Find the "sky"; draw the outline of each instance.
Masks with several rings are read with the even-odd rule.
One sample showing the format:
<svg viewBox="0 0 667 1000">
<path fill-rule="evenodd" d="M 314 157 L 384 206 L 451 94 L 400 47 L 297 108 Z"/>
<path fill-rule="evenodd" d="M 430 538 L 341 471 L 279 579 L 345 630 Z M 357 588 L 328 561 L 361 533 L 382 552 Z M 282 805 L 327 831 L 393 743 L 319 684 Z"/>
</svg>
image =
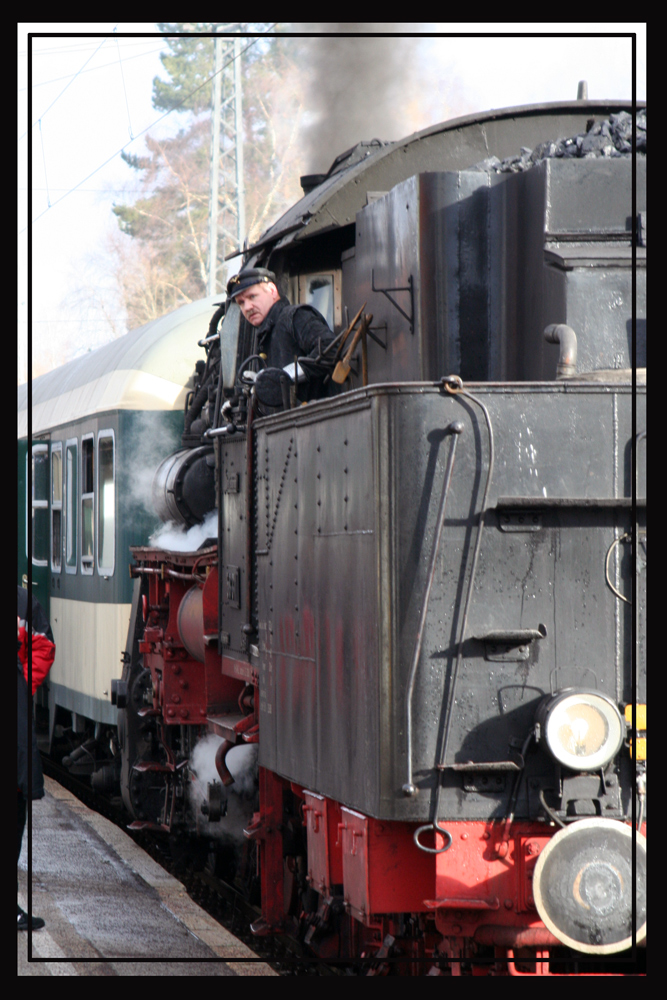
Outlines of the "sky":
<svg viewBox="0 0 667 1000">
<path fill-rule="evenodd" d="M 46 370 L 126 332 L 122 313 L 113 306 L 104 249 L 107 236 L 117 225 L 111 209 L 115 202 L 131 199 L 135 177 L 119 156 L 122 150 L 142 154 L 145 134 L 170 135 L 185 122 L 175 114 L 165 118 L 150 104 L 154 76 L 165 76 L 158 54 L 166 47 L 154 23 L 39 23 L 18 23 L 17 43 L 18 59 L 18 350 L 19 382 L 26 379 L 26 342 L 32 336 L 33 358 Z M 631 98 L 631 39 L 611 37 L 616 33 L 637 32 L 637 98 L 646 99 L 646 25 L 641 23 L 439 24 L 377 25 L 382 30 L 419 33 L 419 68 L 423 92 L 418 102 L 421 128 L 458 115 L 523 104 L 576 99 L 578 80 L 586 79 L 590 98 Z M 28 79 L 28 33 L 44 33 L 53 37 L 33 38 L 31 75 Z M 31 277 L 31 327 L 28 331 L 28 273 Z M 31 220 L 27 215 L 28 183 L 32 189 Z M 28 134 L 32 135 L 32 171 L 28 162 Z M 311 23 L 306 29 L 316 34 L 323 26 Z M 504 37 L 480 38 L 486 32 L 498 32 Z M 369 107 L 369 134 L 372 138 L 372 111 Z M 445 37 L 426 37 L 435 32 L 445 33 Z M 146 38 L 129 37 L 141 33 L 153 34 Z M 28 93 L 33 105 L 28 118 Z"/>
</svg>

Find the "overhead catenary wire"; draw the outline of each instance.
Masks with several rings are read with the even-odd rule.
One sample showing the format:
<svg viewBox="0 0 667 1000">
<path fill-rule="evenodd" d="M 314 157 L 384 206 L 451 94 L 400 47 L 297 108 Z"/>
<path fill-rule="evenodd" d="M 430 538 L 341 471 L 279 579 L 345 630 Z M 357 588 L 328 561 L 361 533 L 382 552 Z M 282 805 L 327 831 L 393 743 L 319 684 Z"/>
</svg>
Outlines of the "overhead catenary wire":
<svg viewBox="0 0 667 1000">
<path fill-rule="evenodd" d="M 88 63 L 90 62 L 103 46 L 106 42 L 108 38 L 104 38 L 100 44 L 86 61 L 78 72 L 73 75 L 69 81 L 58 95 L 38 118 L 38 124 L 42 121 L 46 115 L 55 105 L 60 99 L 68 88 L 80 74 Z M 115 33 L 116 28 L 112 29 Z"/>
<path fill-rule="evenodd" d="M 44 80 L 38 83 L 32 83 L 29 88 L 33 91 L 40 87 L 47 86 L 66 80 L 71 82 L 75 76 L 91 73 L 95 73 L 113 66 L 115 66 L 115 60 L 87 69 L 82 68 L 75 74 L 68 74 L 48 80 Z M 152 56 L 161 51 L 161 48 L 157 48 L 124 57 L 125 63 L 135 59 Z M 18 87 L 18 93 L 22 93 L 28 89 L 27 87 Z M 27 129 L 20 138 L 23 139 L 27 134 Z"/>
<path fill-rule="evenodd" d="M 202 88 L 209 84 L 216 74 L 213 73 L 178 103 L 141 131 L 116 151 L 101 164 L 75 185 L 67 190 L 62 196 L 52 203 L 31 221 L 31 225 L 35 223 L 49 211 L 61 202 L 107 165 L 135 141 L 166 118 L 180 107 Z M 276 26 L 277 22 L 273 22 L 263 33 L 253 38 L 238 54 L 238 59 L 253 46 L 258 40 L 266 35 Z M 222 73 L 237 57 L 235 54 L 225 62 L 217 73 Z M 19 236 L 26 231 L 27 226 L 19 232 Z"/>
</svg>

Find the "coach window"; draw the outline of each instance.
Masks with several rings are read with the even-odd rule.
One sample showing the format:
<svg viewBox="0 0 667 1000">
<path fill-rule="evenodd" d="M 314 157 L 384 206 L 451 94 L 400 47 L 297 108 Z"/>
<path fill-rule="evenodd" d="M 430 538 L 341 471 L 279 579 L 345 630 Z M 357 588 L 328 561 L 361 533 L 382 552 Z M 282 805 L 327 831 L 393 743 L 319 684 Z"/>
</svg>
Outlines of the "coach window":
<svg viewBox="0 0 667 1000">
<path fill-rule="evenodd" d="M 77 484 L 78 477 L 77 444 L 76 439 L 66 442 L 65 475 L 65 509 L 66 513 L 64 526 L 65 542 L 66 572 L 71 573 L 76 573 L 77 567 L 77 529 L 78 525 Z"/>
<path fill-rule="evenodd" d="M 98 573 L 108 576 L 113 574 L 114 568 L 115 540 L 115 479 L 114 456 L 114 441 L 113 430 L 99 432 L 98 441 Z"/>
<path fill-rule="evenodd" d="M 62 471 L 62 443 L 52 445 L 51 451 L 51 567 L 53 572 L 60 572 L 62 561 L 62 496 L 63 492 Z"/>
<path fill-rule="evenodd" d="M 49 485 L 49 444 L 37 444 L 32 447 L 32 561 L 34 565 L 43 566 L 48 566 L 49 532 L 49 513 L 48 509 Z"/>
<path fill-rule="evenodd" d="M 93 574 L 94 567 L 94 436 L 82 437 L 81 448 L 81 566 L 83 574 Z"/>
</svg>

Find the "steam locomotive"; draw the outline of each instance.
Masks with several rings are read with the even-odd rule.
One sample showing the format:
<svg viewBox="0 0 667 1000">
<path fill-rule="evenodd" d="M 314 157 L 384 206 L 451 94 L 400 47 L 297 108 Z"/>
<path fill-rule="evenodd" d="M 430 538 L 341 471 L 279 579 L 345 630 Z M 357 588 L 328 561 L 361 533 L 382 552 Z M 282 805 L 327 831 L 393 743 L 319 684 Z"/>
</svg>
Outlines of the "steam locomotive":
<svg viewBox="0 0 667 1000">
<path fill-rule="evenodd" d="M 136 828 L 200 839 L 214 857 L 225 858 L 240 816 L 242 854 L 258 873 L 262 914 L 254 933 L 295 932 L 319 955 L 345 961 L 367 958 L 367 974 L 596 974 L 617 969 L 645 941 L 645 550 L 645 155 L 613 147 L 609 125 L 629 119 L 629 103 L 579 101 L 497 111 L 446 122 L 396 143 L 364 142 L 338 157 L 327 174 L 302 177 L 304 197 L 244 253 L 244 265 L 269 267 L 292 301 L 316 305 L 342 344 L 357 319 L 364 327 L 342 392 L 302 405 L 299 358 L 283 373 L 279 398 L 262 392 L 262 358 L 237 306 L 214 296 L 127 338 L 127 355 L 143 360 L 146 337 L 164 359 L 162 334 L 198 341 L 205 354 L 186 388 L 143 406 L 155 427 L 181 428 L 180 447 L 165 447 L 150 491 L 161 521 L 180 524 L 184 543 L 146 543 L 150 527 L 122 514 L 136 470 L 155 467 L 147 449 L 156 442 L 130 398 L 82 416 L 80 429 L 42 414 L 39 379 L 34 387 L 32 533 L 50 538 L 47 561 L 64 639 L 73 655 L 87 616 L 106 650 L 113 649 L 112 629 L 101 627 L 100 606 L 128 628 L 121 670 L 100 666 L 86 638 L 80 668 L 54 674 L 48 702 L 51 736 L 81 734 L 68 759 L 100 788 L 119 789 Z M 121 583 L 118 571 L 130 544 L 132 580 Z M 142 384 L 154 392 L 157 376 L 146 372 Z M 91 373 L 72 379 L 96 387 Z"/>
</svg>

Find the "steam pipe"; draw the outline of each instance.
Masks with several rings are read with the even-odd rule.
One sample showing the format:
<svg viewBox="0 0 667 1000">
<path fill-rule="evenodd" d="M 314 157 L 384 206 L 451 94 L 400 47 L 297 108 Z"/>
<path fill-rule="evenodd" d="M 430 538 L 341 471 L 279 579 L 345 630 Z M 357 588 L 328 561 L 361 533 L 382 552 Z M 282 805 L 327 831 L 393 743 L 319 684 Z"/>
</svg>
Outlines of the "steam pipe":
<svg viewBox="0 0 667 1000">
<path fill-rule="evenodd" d="M 550 343 L 559 344 L 561 349 L 557 369 L 557 378 L 565 378 L 576 374 L 577 356 L 577 339 L 575 331 L 569 326 L 564 324 L 551 324 L 545 328 L 544 333 L 545 340 Z"/>
<path fill-rule="evenodd" d="M 227 754 L 236 744 L 230 740 L 224 740 L 217 749 L 215 757 L 215 765 L 223 785 L 228 786 L 234 783 L 235 780 L 231 773 L 228 769 L 225 762 Z"/>
</svg>

